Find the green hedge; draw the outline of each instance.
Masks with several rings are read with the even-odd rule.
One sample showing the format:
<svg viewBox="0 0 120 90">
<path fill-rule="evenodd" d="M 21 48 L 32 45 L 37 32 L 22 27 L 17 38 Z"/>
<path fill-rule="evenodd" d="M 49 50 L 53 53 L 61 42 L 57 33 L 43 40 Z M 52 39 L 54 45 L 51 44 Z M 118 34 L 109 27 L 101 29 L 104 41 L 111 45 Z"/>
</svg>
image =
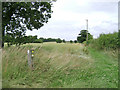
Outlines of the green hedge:
<svg viewBox="0 0 120 90">
<path fill-rule="evenodd" d="M 113 34 L 109 33 L 110 34 L 101 34 L 99 37 L 99 38 L 91 40 L 89 40 L 89 45 L 95 48 L 102 49 L 117 49 L 118 47 L 118 43 L 119 45 L 118 40 L 118 32 L 114 32 Z"/>
</svg>

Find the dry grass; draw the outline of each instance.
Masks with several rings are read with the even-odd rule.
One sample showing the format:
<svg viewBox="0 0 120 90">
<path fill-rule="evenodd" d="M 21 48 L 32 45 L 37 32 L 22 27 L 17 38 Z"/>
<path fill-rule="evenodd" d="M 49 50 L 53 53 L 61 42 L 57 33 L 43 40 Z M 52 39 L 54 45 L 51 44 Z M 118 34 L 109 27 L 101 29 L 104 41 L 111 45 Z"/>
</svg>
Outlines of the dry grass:
<svg viewBox="0 0 120 90">
<path fill-rule="evenodd" d="M 20 47 L 11 46 L 13 47 L 3 49 L 3 87 L 28 87 L 26 88 L 35 87 L 39 88 L 42 87 L 100 87 L 101 84 L 101 86 L 106 87 L 110 85 L 108 85 L 104 86 L 104 81 L 100 83 L 100 85 L 96 84 L 92 81 L 96 79 L 96 82 L 100 80 L 97 79 L 99 75 L 99 72 L 101 72 L 97 70 L 96 65 L 99 65 L 100 67 L 100 64 L 96 64 L 97 59 L 94 59 L 89 52 L 87 55 L 85 51 L 84 53 L 84 46 L 81 44 L 72 44 L 66 43 L 68 44 L 60 43 L 62 44 L 50 43 L 46 43 L 40 44 L 30 43 L 32 44 L 27 44 Z M 34 71 L 31 71 L 28 66 L 27 59 L 27 50 L 32 48 L 36 49 L 35 50 L 33 62 L 34 62 Z M 112 86 L 115 87 L 115 84 Z M 91 81 L 91 85 L 90 83 Z"/>
</svg>

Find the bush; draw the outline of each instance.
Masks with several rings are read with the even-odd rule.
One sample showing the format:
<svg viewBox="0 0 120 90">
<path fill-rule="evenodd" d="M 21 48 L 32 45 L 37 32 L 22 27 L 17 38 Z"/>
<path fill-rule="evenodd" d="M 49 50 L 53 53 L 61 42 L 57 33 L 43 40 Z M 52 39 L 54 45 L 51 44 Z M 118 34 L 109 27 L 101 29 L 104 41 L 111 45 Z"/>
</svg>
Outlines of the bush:
<svg viewBox="0 0 120 90">
<path fill-rule="evenodd" d="M 108 33 L 110 34 L 101 34 L 99 37 L 99 38 L 91 40 L 89 42 L 90 45 L 95 48 L 95 47 L 99 49 L 117 49 L 118 47 L 118 33 L 116 32 L 112 34 Z"/>
<path fill-rule="evenodd" d="M 62 43 L 62 41 L 59 37 L 56 41 L 58 43 Z"/>
<path fill-rule="evenodd" d="M 67 43 L 66 42 L 63 38 L 63 43 Z"/>
<path fill-rule="evenodd" d="M 75 40 L 74 43 L 77 43 L 77 40 Z"/>
<path fill-rule="evenodd" d="M 73 43 L 72 39 L 71 41 L 70 39 L 70 43 Z"/>
</svg>

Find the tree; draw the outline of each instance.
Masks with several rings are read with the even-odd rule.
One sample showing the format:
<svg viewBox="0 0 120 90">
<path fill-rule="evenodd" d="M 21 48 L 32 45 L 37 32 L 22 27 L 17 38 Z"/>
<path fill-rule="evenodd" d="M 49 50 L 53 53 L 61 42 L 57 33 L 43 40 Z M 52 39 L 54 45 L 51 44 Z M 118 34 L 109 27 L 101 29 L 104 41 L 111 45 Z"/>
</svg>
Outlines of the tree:
<svg viewBox="0 0 120 90">
<path fill-rule="evenodd" d="M 93 39 L 93 34 L 92 36 L 89 32 L 88 34 L 88 40 Z"/>
<path fill-rule="evenodd" d="M 13 42 L 13 38 L 11 36 L 7 35 L 5 35 L 4 40 L 7 44 L 9 48 L 9 46 L 13 43 L 10 42 Z"/>
<path fill-rule="evenodd" d="M 85 40 L 86 42 L 87 34 L 87 30 L 81 30 L 79 36 L 77 37 L 77 41 L 80 43 L 84 42 Z M 88 40 L 93 39 L 93 37 L 89 32 L 88 35 Z"/>
<path fill-rule="evenodd" d="M 74 40 L 74 43 L 77 43 L 77 40 Z"/>
<path fill-rule="evenodd" d="M 33 42 L 36 43 L 43 43 L 43 40 L 39 39 L 37 39 Z"/>
<path fill-rule="evenodd" d="M 63 41 L 59 38 L 57 39 L 56 40 L 57 43 L 61 43 Z"/>
<path fill-rule="evenodd" d="M 65 43 L 66 43 L 65 39 L 64 38 L 62 42 Z"/>
<path fill-rule="evenodd" d="M 81 43 L 84 41 L 86 41 L 87 34 L 87 30 L 81 30 L 79 36 L 77 38 L 78 42 Z"/>
<path fill-rule="evenodd" d="M 72 39 L 71 41 L 70 39 L 70 43 L 73 43 Z"/>
<path fill-rule="evenodd" d="M 3 48 L 4 46 L 4 39 L 5 34 L 13 38 L 14 39 L 19 38 L 19 39 L 24 37 L 26 32 L 26 30 L 30 30 L 37 29 L 37 30 L 43 26 L 45 22 L 46 23 L 47 23 L 49 18 L 51 18 L 51 14 L 52 12 L 51 8 L 52 4 L 52 1 L 48 1 L 50 2 L 2 2 L 2 42 L 3 40 L 2 45 Z M 21 43 L 20 39 L 19 41 L 18 39 L 18 43 Z"/>
<path fill-rule="evenodd" d="M 30 36 L 27 36 L 26 42 L 29 43 L 34 43 L 35 41 L 36 39 L 37 41 L 37 35 L 33 36 L 29 35 Z"/>
</svg>

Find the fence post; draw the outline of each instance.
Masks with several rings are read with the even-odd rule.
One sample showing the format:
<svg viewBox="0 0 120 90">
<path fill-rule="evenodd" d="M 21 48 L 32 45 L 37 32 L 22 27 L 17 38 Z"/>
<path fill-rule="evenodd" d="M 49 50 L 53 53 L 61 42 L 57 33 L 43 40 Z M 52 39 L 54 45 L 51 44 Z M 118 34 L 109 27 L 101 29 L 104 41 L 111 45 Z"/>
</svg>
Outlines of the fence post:
<svg viewBox="0 0 120 90">
<path fill-rule="evenodd" d="M 32 69 L 32 65 L 31 54 L 30 50 L 27 51 L 28 57 L 28 65 L 30 69 Z"/>
<path fill-rule="evenodd" d="M 27 51 L 28 57 L 28 65 L 31 70 L 33 70 L 34 63 L 33 62 L 34 53 L 34 49 L 29 50 Z"/>
<path fill-rule="evenodd" d="M 31 61 L 32 71 L 34 68 L 33 58 L 34 56 L 34 49 L 32 49 L 30 50 L 31 54 Z"/>
</svg>

